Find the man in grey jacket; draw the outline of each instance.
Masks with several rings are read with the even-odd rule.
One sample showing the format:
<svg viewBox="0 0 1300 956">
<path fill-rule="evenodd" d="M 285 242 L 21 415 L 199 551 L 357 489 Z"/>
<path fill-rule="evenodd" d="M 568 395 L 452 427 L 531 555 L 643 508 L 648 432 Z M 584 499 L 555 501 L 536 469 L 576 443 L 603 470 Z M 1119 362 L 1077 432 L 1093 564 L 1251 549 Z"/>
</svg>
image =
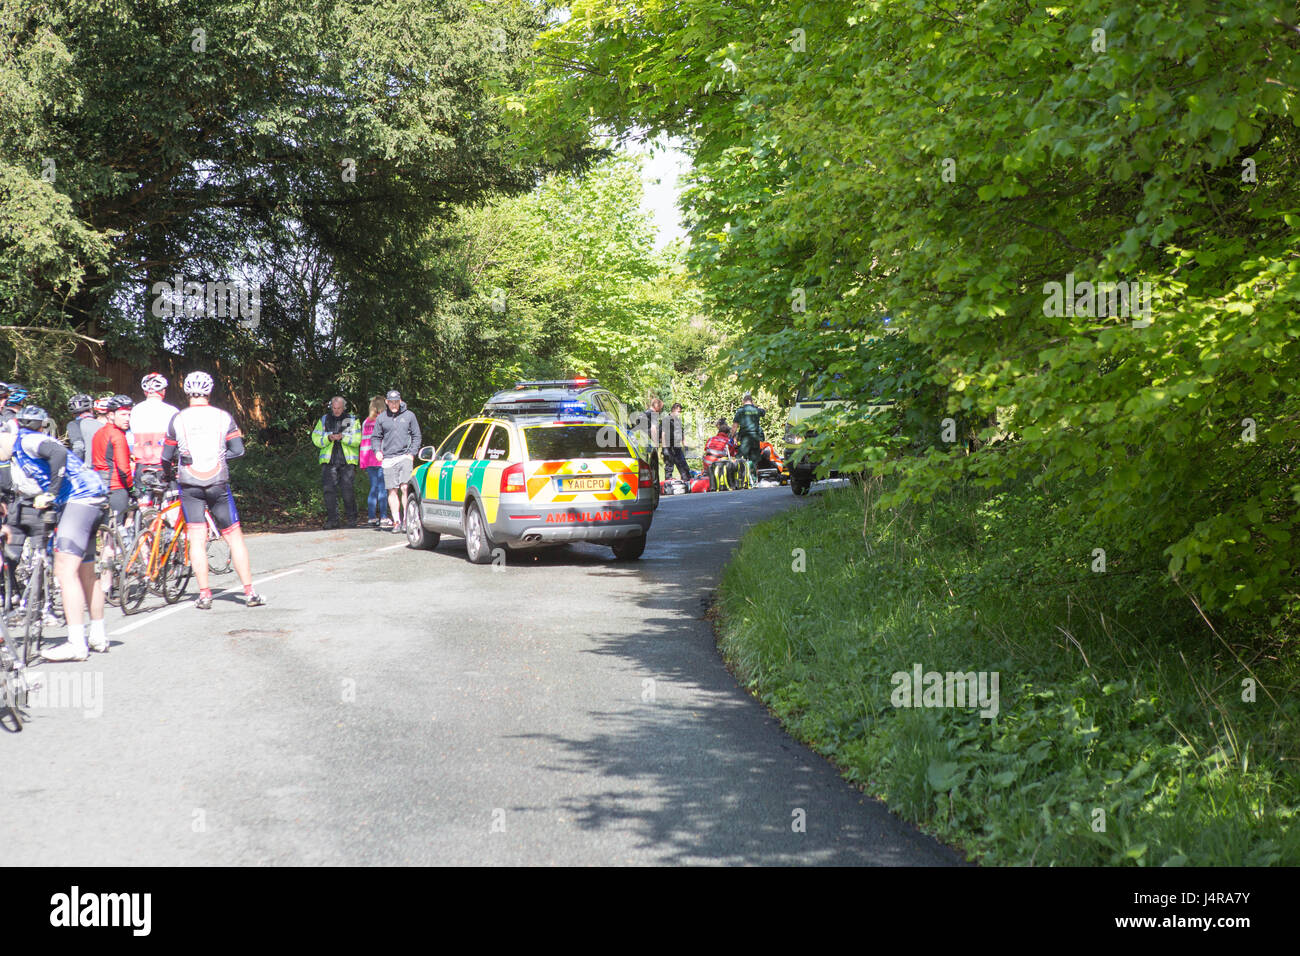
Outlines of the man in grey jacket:
<svg viewBox="0 0 1300 956">
<path fill-rule="evenodd" d="M 371 438 L 371 448 L 382 466 L 393 520 L 392 533 L 400 533 L 404 530 L 402 520 L 405 514 L 407 486 L 412 474 L 414 457 L 421 446 L 421 432 L 415 416 L 401 399 L 400 392 L 394 389 L 386 393 L 387 410 L 376 419 Z"/>
</svg>

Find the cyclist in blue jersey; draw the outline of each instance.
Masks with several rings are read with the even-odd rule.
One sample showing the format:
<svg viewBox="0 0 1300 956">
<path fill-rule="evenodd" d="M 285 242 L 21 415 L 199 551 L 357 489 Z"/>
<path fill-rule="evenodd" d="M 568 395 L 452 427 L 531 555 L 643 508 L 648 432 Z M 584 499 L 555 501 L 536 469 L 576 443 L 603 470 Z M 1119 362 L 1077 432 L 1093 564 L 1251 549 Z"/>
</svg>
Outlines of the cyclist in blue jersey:
<svg viewBox="0 0 1300 956">
<path fill-rule="evenodd" d="M 39 490 L 32 501 L 34 509 L 41 512 L 46 529 L 56 526 L 54 573 L 60 585 L 69 633 L 68 642 L 41 653 L 46 661 L 86 660 L 89 650 L 105 651 L 109 648 L 104 621 L 104 593 L 98 577 L 94 574 L 95 532 L 102 519 L 107 495 L 104 483 L 94 471 L 51 436 L 20 427 L 15 420 L 0 426 L 0 461 L 10 461 L 11 479 Z M 24 410 L 23 421 L 46 417 L 40 409 Z M 89 608 L 90 632 L 88 643 L 83 614 Z"/>
</svg>

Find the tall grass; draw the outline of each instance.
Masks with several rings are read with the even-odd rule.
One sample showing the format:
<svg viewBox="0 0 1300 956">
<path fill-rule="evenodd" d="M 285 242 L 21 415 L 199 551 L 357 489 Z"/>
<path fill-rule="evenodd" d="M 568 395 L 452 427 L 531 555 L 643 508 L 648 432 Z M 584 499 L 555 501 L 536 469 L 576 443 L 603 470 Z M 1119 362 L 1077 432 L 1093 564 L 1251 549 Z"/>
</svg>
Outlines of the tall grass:
<svg viewBox="0 0 1300 956">
<path fill-rule="evenodd" d="M 1047 865 L 1250 865 L 1300 862 L 1300 835 L 1289 828 L 1298 798 L 1295 642 L 1259 622 L 1209 622 L 1147 556 L 1108 553 L 1105 572 L 1094 571 L 1094 545 L 1083 531 L 1056 527 L 1052 497 L 1026 486 L 995 492 L 963 487 L 928 505 L 883 511 L 873 505 L 878 485 L 829 492 L 752 530 L 724 575 L 720 596 L 720 647 L 737 674 L 797 736 L 836 762 L 846 777 L 886 800 L 894 810 L 988 863 Z M 973 708 L 894 708 L 891 675 L 916 665 L 937 672 L 998 671 L 1001 712 L 986 720 Z"/>
</svg>

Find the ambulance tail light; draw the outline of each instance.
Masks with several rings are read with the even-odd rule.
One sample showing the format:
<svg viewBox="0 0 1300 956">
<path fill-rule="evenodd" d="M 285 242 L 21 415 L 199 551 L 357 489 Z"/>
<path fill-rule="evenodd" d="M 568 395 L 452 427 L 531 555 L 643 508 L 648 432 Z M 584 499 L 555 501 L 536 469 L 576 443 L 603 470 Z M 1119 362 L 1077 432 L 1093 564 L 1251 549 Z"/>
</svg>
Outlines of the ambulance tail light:
<svg viewBox="0 0 1300 956">
<path fill-rule="evenodd" d="M 638 479 L 640 487 L 647 487 L 652 486 L 653 480 L 650 464 L 644 461 L 640 461 L 639 466 Z"/>
<path fill-rule="evenodd" d="M 504 471 L 501 478 L 500 490 L 502 494 L 508 493 L 525 492 L 526 486 L 523 463 L 516 463 Z"/>
</svg>

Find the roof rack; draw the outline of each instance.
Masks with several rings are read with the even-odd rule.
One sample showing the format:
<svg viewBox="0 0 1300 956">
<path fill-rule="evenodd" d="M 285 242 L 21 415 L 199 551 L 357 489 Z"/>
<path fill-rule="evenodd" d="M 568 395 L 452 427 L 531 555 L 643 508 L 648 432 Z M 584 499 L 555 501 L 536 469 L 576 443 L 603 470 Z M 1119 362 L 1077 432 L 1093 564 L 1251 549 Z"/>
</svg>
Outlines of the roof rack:
<svg viewBox="0 0 1300 956">
<path fill-rule="evenodd" d="M 516 390 L 527 388 L 577 386 L 586 387 L 600 385 L 596 378 L 588 378 L 576 377 L 578 378 L 545 380 L 517 381 L 515 386 Z"/>
</svg>

